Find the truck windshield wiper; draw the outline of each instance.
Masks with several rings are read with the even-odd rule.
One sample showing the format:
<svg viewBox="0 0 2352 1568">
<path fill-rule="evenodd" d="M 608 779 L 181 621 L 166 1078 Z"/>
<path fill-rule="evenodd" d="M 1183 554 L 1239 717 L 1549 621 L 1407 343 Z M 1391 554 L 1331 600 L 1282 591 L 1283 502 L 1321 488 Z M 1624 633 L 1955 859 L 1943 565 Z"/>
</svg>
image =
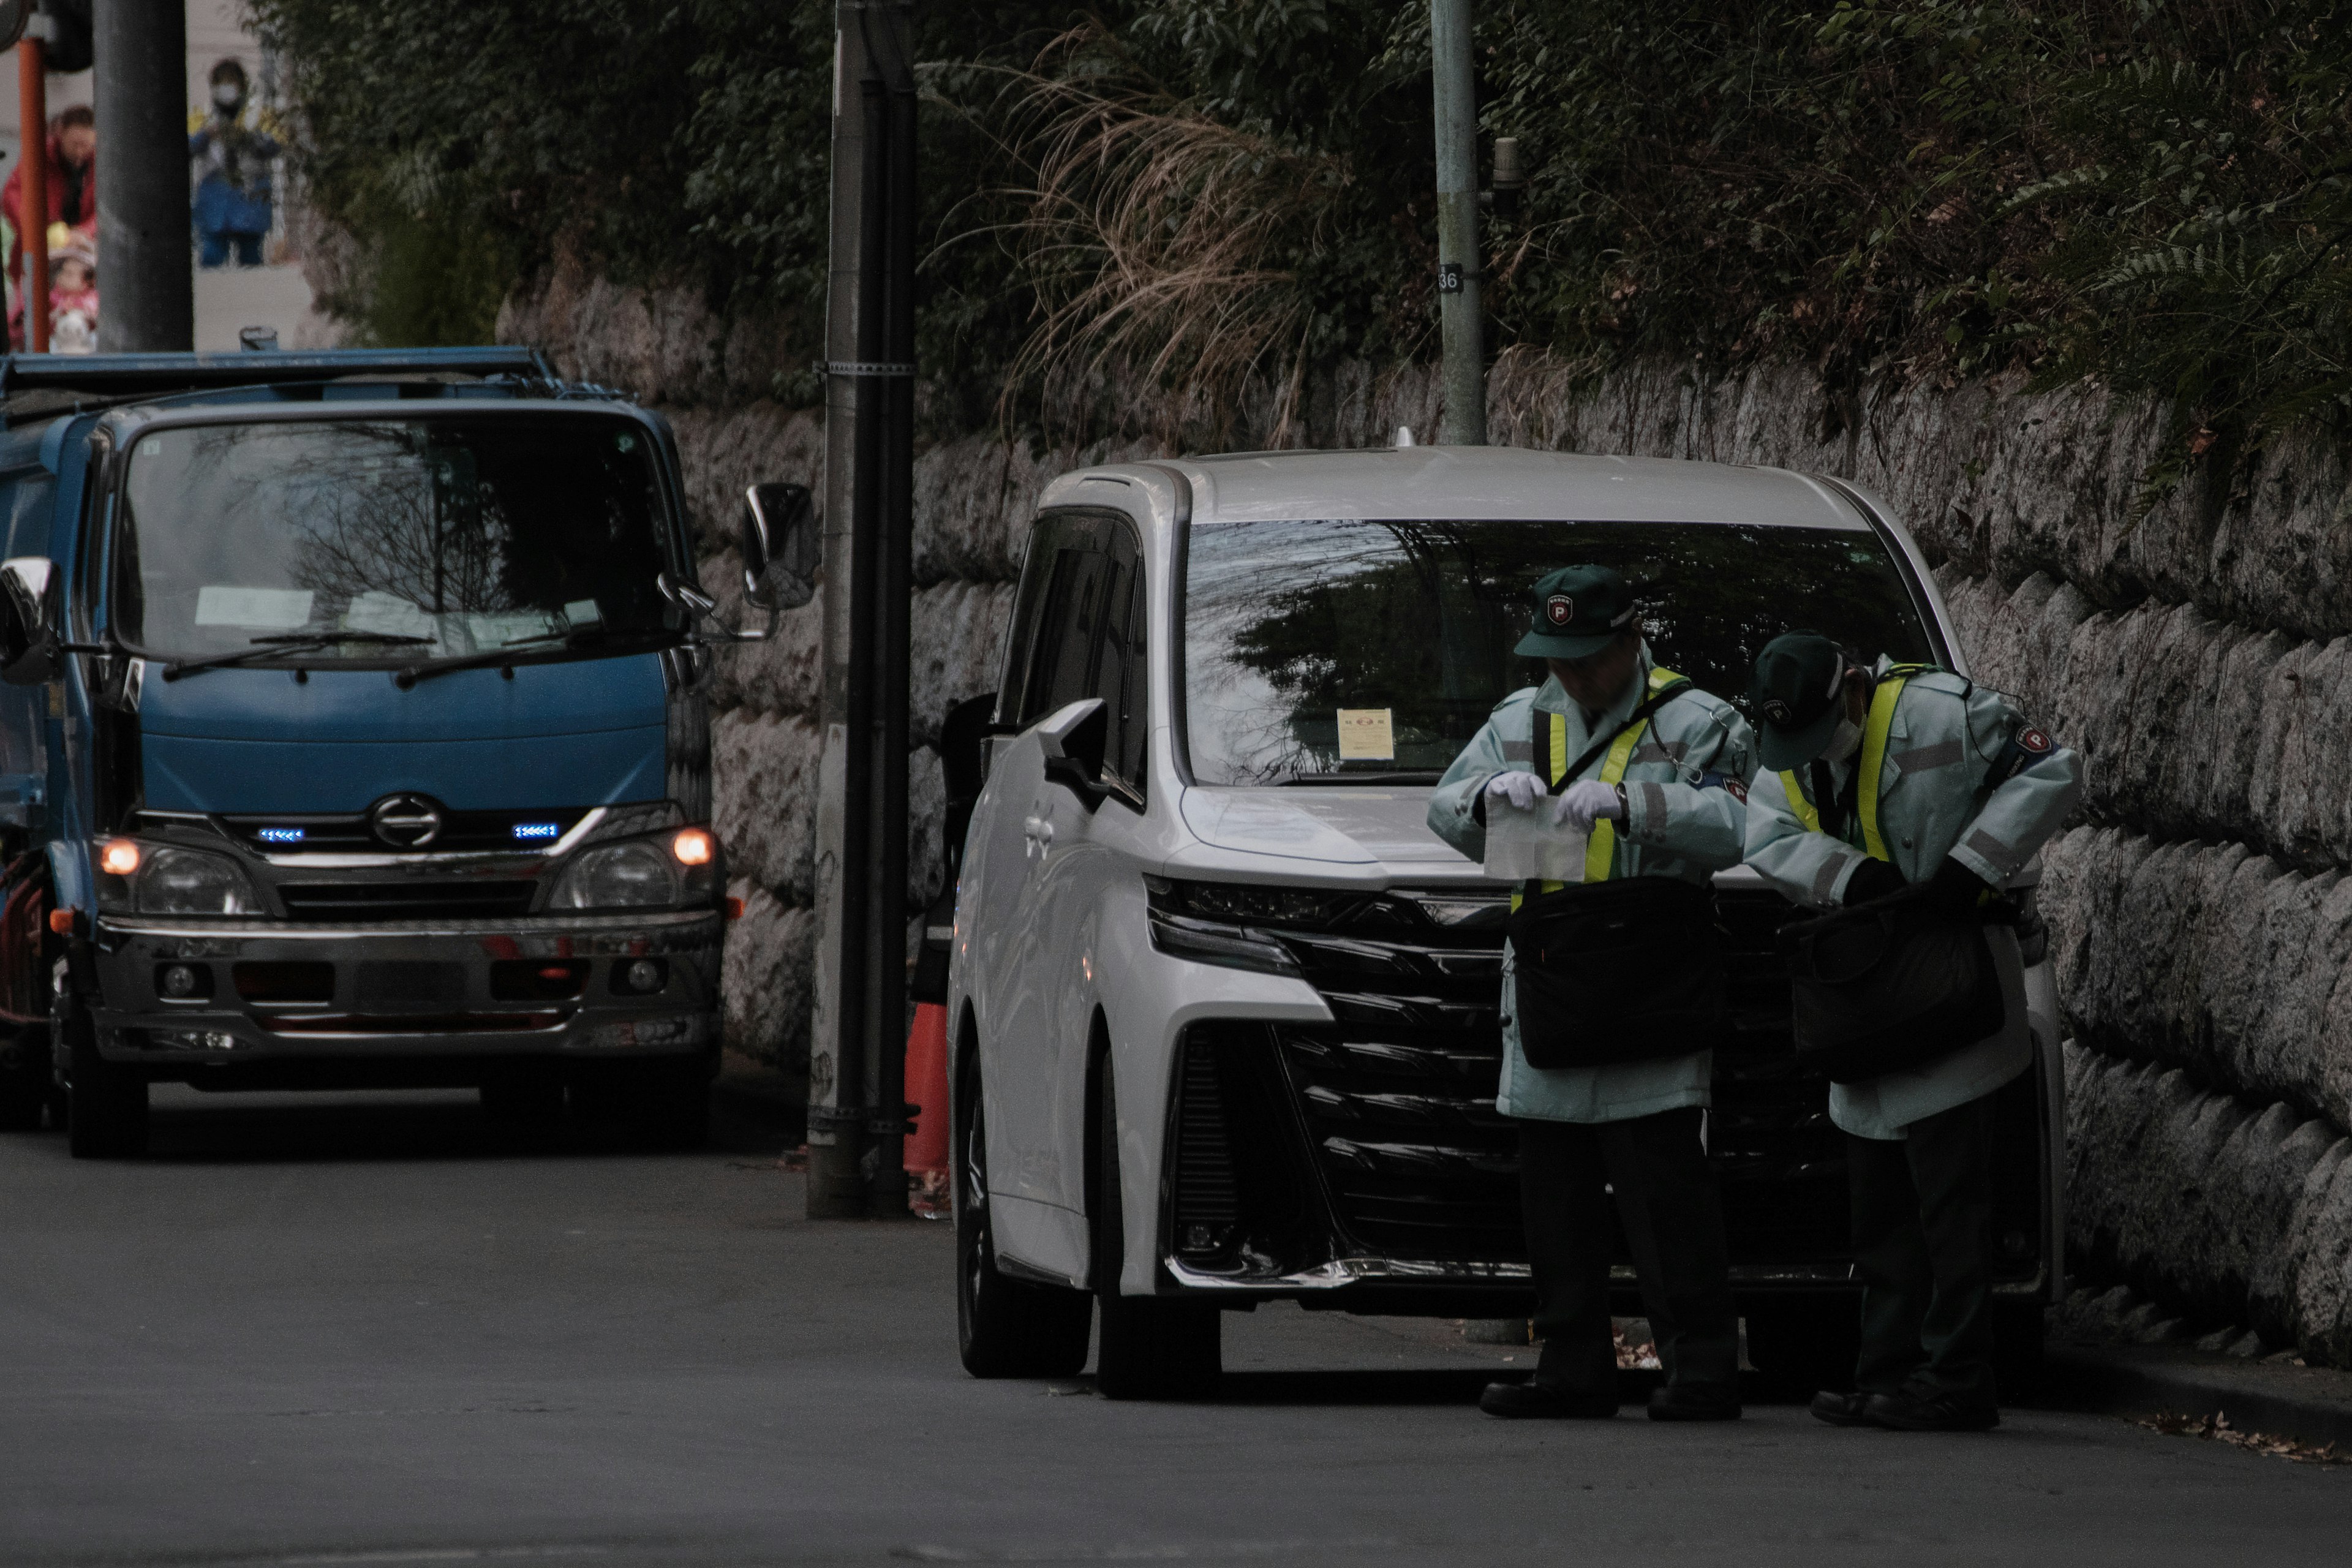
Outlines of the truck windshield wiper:
<svg viewBox="0 0 2352 1568">
<path fill-rule="evenodd" d="M 255 646 L 243 651 L 167 664 L 162 674 L 167 682 L 204 670 L 239 665 L 267 658 L 314 651 L 345 642 L 374 646 L 408 646 L 431 644 L 432 637 L 360 631 L 326 632 L 264 636 L 249 639 Z"/>
<path fill-rule="evenodd" d="M 584 626 L 559 632 L 551 631 L 509 640 L 499 647 L 412 665 L 395 673 L 395 683 L 404 689 L 422 679 L 451 672 L 509 663 L 524 653 L 566 648 L 654 641 L 667 643 L 682 639 L 682 634 L 662 627 L 616 631 L 602 626 Z"/>
</svg>

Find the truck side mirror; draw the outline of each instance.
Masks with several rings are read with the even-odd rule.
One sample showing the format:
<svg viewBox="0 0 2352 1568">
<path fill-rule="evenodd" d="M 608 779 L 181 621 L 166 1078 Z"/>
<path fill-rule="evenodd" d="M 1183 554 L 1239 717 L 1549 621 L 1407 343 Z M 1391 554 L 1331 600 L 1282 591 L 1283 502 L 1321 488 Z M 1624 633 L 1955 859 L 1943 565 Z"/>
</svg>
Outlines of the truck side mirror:
<svg viewBox="0 0 2352 1568">
<path fill-rule="evenodd" d="M 801 607 L 813 599 L 820 542 L 814 525 L 812 491 L 804 485 L 777 482 L 752 485 L 746 490 L 740 522 L 740 544 L 746 601 L 754 607 L 773 612 Z"/>
<path fill-rule="evenodd" d="M 1091 698 L 1070 703 L 1045 718 L 1036 727 L 1044 754 L 1045 777 L 1075 791 L 1091 812 L 1104 795 L 1101 779 L 1107 752 L 1108 708 L 1102 699 Z"/>
<path fill-rule="evenodd" d="M 12 558 L 0 563 L 0 679 L 15 685 L 41 685 L 58 678 L 60 658 L 59 636 L 63 619 L 63 580 L 54 563 L 44 556 Z"/>
</svg>

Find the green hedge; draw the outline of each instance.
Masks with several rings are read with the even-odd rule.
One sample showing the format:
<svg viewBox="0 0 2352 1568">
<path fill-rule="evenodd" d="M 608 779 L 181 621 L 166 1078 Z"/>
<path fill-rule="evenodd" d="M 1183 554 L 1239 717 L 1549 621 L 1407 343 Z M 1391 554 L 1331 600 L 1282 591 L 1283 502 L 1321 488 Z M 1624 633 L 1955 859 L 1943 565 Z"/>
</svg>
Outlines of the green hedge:
<svg viewBox="0 0 2352 1568">
<path fill-rule="evenodd" d="M 1839 380 L 2021 370 L 2049 383 L 2087 376 L 2173 399 L 2181 416 L 2159 485 L 2209 449 L 2240 452 L 2282 425 L 2352 409 L 2352 13 L 2336 2 L 1819 0 L 1482 0 L 1477 8 L 1484 124 L 1523 140 L 1533 176 L 1523 222 L 1488 225 L 1496 337 L 1598 370 L 1633 354 L 1674 353 L 1724 369 L 1761 355 L 1806 358 Z M 1008 372 L 1031 407 L 1055 374 L 1086 370 L 1095 321 L 1137 321 L 1120 353 L 1200 336 L 1169 371 L 1178 380 L 1222 365 L 1213 399 L 1345 355 L 1393 363 L 1432 352 L 1434 268 L 1425 6 L 1417 0 L 1135 0 L 1093 7 L 986 0 L 920 7 L 925 110 L 926 360 L 967 420 L 984 417 Z M 397 8 L 342 0 L 254 0 L 260 26 L 291 65 L 316 199 L 383 259 L 369 287 L 339 305 L 375 334 L 481 335 L 507 282 L 566 250 L 625 281 L 694 281 L 718 300 L 814 312 L 824 295 L 832 15 L 830 0 L 428 0 Z M 447 273 L 400 260 L 424 248 L 463 258 Z"/>
</svg>

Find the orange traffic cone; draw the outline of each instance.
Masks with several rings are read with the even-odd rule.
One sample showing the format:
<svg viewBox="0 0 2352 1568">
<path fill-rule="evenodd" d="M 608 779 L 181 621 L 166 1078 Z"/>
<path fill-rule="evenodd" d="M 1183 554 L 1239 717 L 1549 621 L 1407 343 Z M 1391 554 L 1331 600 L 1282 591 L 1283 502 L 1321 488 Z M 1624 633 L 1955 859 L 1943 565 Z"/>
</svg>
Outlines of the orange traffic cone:
<svg viewBox="0 0 2352 1568">
<path fill-rule="evenodd" d="M 918 1216 L 934 1219 L 950 1218 L 948 1058 L 946 1007 L 940 1003 L 919 1003 L 907 1043 L 904 1083 L 907 1099 L 918 1107 L 915 1130 L 905 1141 L 903 1164 L 912 1179 L 908 1182 L 909 1207 Z"/>
</svg>

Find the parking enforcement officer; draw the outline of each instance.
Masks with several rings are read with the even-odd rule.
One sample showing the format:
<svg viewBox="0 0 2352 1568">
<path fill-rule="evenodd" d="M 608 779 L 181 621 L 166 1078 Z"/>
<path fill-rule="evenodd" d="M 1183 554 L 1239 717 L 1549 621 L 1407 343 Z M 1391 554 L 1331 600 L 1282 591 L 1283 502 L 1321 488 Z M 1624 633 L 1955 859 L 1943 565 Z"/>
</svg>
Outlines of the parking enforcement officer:
<svg viewBox="0 0 2352 1568">
<path fill-rule="evenodd" d="M 1618 1407 L 1609 1293 L 1612 1245 L 1606 1188 L 1612 1184 L 1667 1381 L 1648 1405 L 1654 1420 L 1737 1419 L 1737 1337 L 1718 1193 L 1700 1140 L 1712 1075 L 1708 1039 L 1691 1038 L 1682 1051 L 1596 1067 L 1535 1069 L 1522 1050 L 1510 950 L 1506 947 L 1500 1111 L 1519 1120 L 1525 1226 L 1538 1297 L 1535 1328 L 1544 1345 L 1532 1380 L 1489 1385 L 1481 1406 L 1494 1416 L 1608 1416 Z M 1488 802 L 1538 806 L 1546 821 L 1590 834 L 1584 881 L 1658 877 L 1708 887 L 1713 871 L 1738 863 L 1744 843 L 1744 785 L 1752 767 L 1752 732 L 1735 709 L 1656 666 L 1636 624 L 1632 591 L 1615 571 L 1586 564 L 1557 571 L 1535 585 L 1536 616 L 1515 652 L 1547 661 L 1550 679 L 1507 697 L 1442 779 L 1427 815 L 1432 830 L 1472 858 L 1483 858 Z M 1600 742 L 1608 742 L 1549 805 L 1541 797 Z M 1653 696 L 1671 692 L 1640 724 L 1627 723 Z M 1624 973 L 1622 985 L 1642 986 L 1642 973 Z"/>
<path fill-rule="evenodd" d="M 1792 900 L 1820 908 L 1857 903 L 1922 882 L 1951 910 L 1972 910 L 2009 883 L 2066 817 L 2081 790 L 2078 757 L 2026 721 L 2002 695 L 1934 667 L 1857 664 L 1825 636 L 1801 630 L 1776 638 L 1759 654 L 1752 688 L 1763 769 L 1750 784 L 1746 860 Z M 1916 1430 L 1982 1429 L 1998 1424 L 1990 1306 L 1990 1159 L 1994 1092 L 2028 1068 L 2033 1056 L 2011 930 L 1986 931 L 2004 978 L 2007 1020 L 2000 1032 L 1925 1066 L 1831 1088 L 1830 1114 L 1847 1133 L 1855 1268 L 1864 1283 L 1862 1343 L 1853 1393 L 1818 1394 L 1812 1414 L 1830 1424 Z"/>
</svg>

